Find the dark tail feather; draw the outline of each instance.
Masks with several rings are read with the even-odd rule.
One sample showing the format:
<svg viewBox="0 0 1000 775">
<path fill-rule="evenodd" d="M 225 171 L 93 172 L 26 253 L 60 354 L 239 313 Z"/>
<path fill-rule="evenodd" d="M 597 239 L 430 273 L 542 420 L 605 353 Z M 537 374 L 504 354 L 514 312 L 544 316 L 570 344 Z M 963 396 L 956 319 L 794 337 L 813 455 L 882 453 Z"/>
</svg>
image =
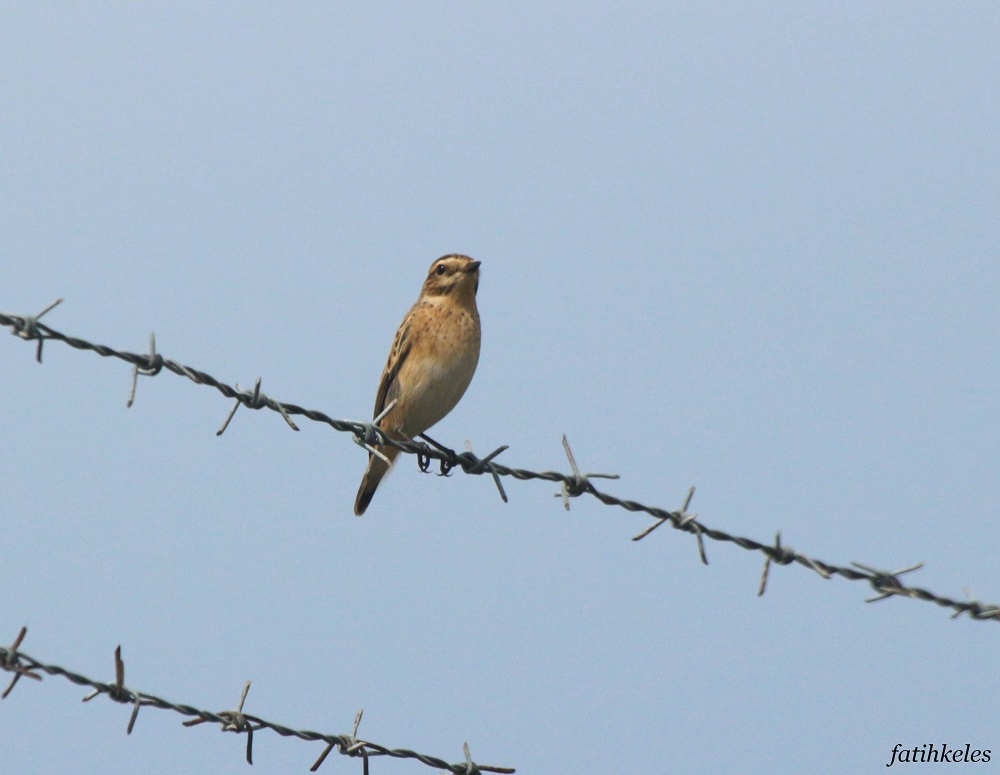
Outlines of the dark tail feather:
<svg viewBox="0 0 1000 775">
<path fill-rule="evenodd" d="M 383 477 L 388 471 L 390 466 L 385 463 L 382 459 L 374 455 L 370 455 L 368 464 L 358 491 L 354 507 L 354 512 L 357 517 L 364 514 L 374 495 Z M 390 465 L 398 453 L 398 450 L 387 446 L 382 452 L 390 461 Z"/>
<path fill-rule="evenodd" d="M 360 489 L 357 495 L 354 507 L 354 512 L 356 516 L 362 516 L 365 512 L 375 492 L 376 487 L 374 487 Z"/>
</svg>

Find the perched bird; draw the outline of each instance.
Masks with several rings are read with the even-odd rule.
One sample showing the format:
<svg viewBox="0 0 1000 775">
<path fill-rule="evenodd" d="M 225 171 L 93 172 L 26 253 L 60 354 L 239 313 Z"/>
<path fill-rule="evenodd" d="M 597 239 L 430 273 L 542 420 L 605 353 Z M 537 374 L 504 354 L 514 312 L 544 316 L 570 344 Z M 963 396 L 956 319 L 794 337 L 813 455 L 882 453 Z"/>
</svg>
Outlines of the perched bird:
<svg viewBox="0 0 1000 775">
<path fill-rule="evenodd" d="M 377 418 L 395 400 L 395 404 L 377 424 L 393 440 L 409 440 L 422 433 L 446 416 L 457 405 L 470 383 L 478 363 L 481 336 L 479 315 L 476 304 L 480 262 L 463 255 L 451 254 L 437 259 L 431 266 L 417 301 L 404 318 L 397 331 L 378 387 L 373 416 Z M 359 517 L 365 512 L 380 482 L 399 452 L 394 447 L 384 446 L 378 449 L 390 462 L 371 454 L 356 497 L 354 512 Z"/>
</svg>

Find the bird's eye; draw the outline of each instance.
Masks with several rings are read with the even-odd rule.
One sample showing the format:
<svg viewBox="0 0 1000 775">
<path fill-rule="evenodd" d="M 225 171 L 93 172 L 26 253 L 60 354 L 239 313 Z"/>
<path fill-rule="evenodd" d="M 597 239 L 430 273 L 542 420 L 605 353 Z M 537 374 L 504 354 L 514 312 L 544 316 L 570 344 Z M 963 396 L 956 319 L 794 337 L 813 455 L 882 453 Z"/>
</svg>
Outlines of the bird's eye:
<svg viewBox="0 0 1000 775">
<path fill-rule="evenodd" d="M 438 276 L 442 276 L 446 273 L 446 268 L 445 264 L 441 263 L 442 264 L 438 264 L 435 271 Z"/>
</svg>

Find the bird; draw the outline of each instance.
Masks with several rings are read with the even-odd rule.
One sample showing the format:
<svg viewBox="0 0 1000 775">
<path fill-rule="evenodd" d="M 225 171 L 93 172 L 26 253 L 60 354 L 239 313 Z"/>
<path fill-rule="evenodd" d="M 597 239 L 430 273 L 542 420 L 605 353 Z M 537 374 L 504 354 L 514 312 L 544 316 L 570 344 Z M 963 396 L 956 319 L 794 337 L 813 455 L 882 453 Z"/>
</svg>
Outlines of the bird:
<svg viewBox="0 0 1000 775">
<path fill-rule="evenodd" d="M 442 419 L 456 406 L 470 384 L 479 360 L 481 333 L 480 319 L 476 303 L 481 262 L 461 254 L 448 254 L 434 261 L 431 265 L 417 301 L 404 317 L 396 333 L 378 386 L 373 415 L 382 431 L 393 440 L 408 441 L 423 433 Z M 397 448 L 380 444 L 379 451 L 389 462 L 371 453 L 355 500 L 354 513 L 359 517 L 364 514 L 380 482 L 399 453 Z"/>
</svg>

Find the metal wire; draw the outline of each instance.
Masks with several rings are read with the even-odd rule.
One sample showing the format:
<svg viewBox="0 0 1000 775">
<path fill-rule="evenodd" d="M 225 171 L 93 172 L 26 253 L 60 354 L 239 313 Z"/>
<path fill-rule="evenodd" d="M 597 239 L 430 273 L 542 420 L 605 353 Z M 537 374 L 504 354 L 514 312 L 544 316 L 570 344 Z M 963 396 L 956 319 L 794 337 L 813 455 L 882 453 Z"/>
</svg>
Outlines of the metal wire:
<svg viewBox="0 0 1000 775">
<path fill-rule="evenodd" d="M 65 678 L 75 684 L 91 687 L 94 691 L 83 698 L 86 702 L 102 694 L 113 701 L 133 706 L 126 734 L 131 734 L 141 707 L 149 707 L 172 711 L 191 718 L 183 726 L 191 726 L 205 722 L 219 723 L 223 731 L 247 734 L 246 761 L 252 765 L 253 734 L 264 728 L 284 737 L 291 737 L 306 741 L 323 741 L 327 747 L 312 766 L 311 771 L 316 771 L 333 749 L 344 755 L 363 759 L 364 773 L 368 773 L 368 758 L 379 756 L 416 760 L 430 767 L 464 775 L 475 773 L 514 773 L 515 769 L 476 764 L 472 761 L 467 744 L 464 745 L 465 761 L 456 764 L 408 749 L 392 748 L 356 738 L 362 712 L 357 713 L 352 734 L 332 734 L 296 729 L 242 712 L 250 686 L 249 680 L 244 687 L 236 710 L 213 712 L 186 705 L 173 703 L 150 693 L 135 691 L 124 686 L 124 663 L 121 657 L 121 645 L 115 649 L 115 682 L 111 684 L 100 682 L 55 665 L 46 664 L 18 650 L 27 630 L 23 627 L 11 647 L 0 646 L 0 668 L 15 674 L 2 697 L 6 698 L 23 675 L 41 681 L 38 671 Z"/>
<path fill-rule="evenodd" d="M 508 467 L 493 461 L 506 447 L 498 448 L 482 459 L 468 450 L 459 454 L 423 436 L 426 442 L 389 440 L 375 424 L 334 419 L 322 412 L 275 400 L 261 392 L 259 379 L 253 390 L 240 390 L 219 381 L 208 374 L 164 357 L 156 352 L 154 338 L 148 355 L 121 351 L 66 335 L 39 322 L 39 318 L 58 304 L 59 300 L 34 317 L 0 313 L 0 324 L 12 328 L 12 333 L 21 338 L 38 341 L 36 358 L 40 363 L 43 343 L 52 340 L 63 342 L 77 349 L 92 351 L 102 356 L 117 358 L 133 365 L 133 391 L 138 375 L 156 376 L 164 369 L 200 384 L 212 386 L 225 396 L 237 402 L 219 433 L 223 432 L 240 404 L 255 409 L 267 408 L 280 414 L 294 430 L 298 430 L 290 418 L 295 414 L 328 425 L 338 431 L 352 434 L 356 442 L 373 450 L 373 444 L 388 445 L 417 456 L 421 471 L 428 471 L 431 459 L 438 461 L 442 475 L 459 468 L 466 474 L 488 474 L 493 478 L 502 497 L 507 499 L 498 477 L 558 482 L 562 488 L 559 494 L 568 510 L 569 499 L 587 494 L 604 504 L 650 515 L 656 520 L 632 539 L 638 542 L 664 524 L 695 537 L 702 561 L 708 565 L 704 539 L 731 543 L 745 550 L 763 553 L 765 562 L 758 595 L 765 591 L 771 565 L 797 564 L 815 572 L 825 579 L 836 576 L 852 581 L 866 581 L 877 593 L 865 602 L 874 602 L 895 596 L 930 602 L 952 610 L 954 619 L 965 613 L 972 619 L 1000 622 L 1000 606 L 976 600 L 956 600 L 900 581 L 898 577 L 923 566 L 917 565 L 898 571 L 883 570 L 858 563 L 851 563 L 852 567 L 841 566 L 806 556 L 782 545 L 779 534 L 771 545 L 708 527 L 687 511 L 693 492 L 692 487 L 684 504 L 679 510 L 670 510 L 616 497 L 595 487 L 594 478 L 618 478 L 607 474 L 580 473 L 565 436 L 563 442 L 572 472 L 536 471 Z"/>
</svg>

